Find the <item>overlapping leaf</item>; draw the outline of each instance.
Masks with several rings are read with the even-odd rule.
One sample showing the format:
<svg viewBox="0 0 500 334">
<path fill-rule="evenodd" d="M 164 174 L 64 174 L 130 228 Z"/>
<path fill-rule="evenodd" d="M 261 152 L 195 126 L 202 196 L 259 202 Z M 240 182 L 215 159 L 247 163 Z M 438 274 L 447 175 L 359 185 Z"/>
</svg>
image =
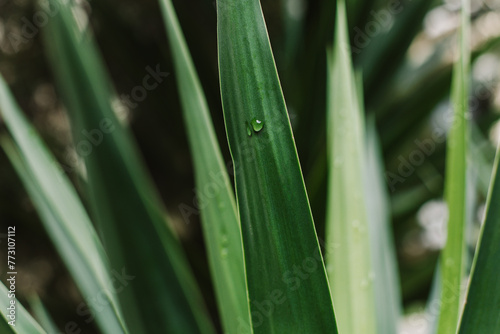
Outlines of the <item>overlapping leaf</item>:
<svg viewBox="0 0 500 334">
<path fill-rule="evenodd" d="M 51 19 L 45 31 L 45 41 L 53 67 L 69 113 L 77 151 L 84 158 L 88 177 L 87 187 L 89 202 L 113 269 L 122 277 L 119 296 L 124 316 L 131 333 L 212 333 L 213 329 L 207 314 L 200 294 L 178 241 L 166 224 L 165 214 L 144 168 L 130 133 L 120 124 L 111 107 L 111 85 L 105 69 L 94 45 L 83 10 L 70 2 L 51 0 L 52 4 L 60 8 L 58 15 Z M 164 79 L 164 72 L 155 67 L 157 80 Z"/>
<path fill-rule="evenodd" d="M 0 112 L 13 138 L 14 142 L 6 136 L 1 139 L 0 143 L 19 176 L 39 213 L 45 228 L 54 245 L 73 277 L 83 296 L 88 301 L 90 309 L 101 309 L 96 315 L 98 324 L 104 332 L 127 333 L 115 296 L 111 278 L 109 273 L 107 260 L 100 242 L 89 218 L 78 196 L 54 158 L 35 131 L 25 118 L 2 78 L 0 76 Z M 96 299 L 98 293 L 103 305 L 97 305 Z"/>
<path fill-rule="evenodd" d="M 0 332 L 3 334 L 47 334 L 41 327 L 31 316 L 17 299 L 9 298 L 9 289 L 0 281 L 0 306 L 1 310 L 0 315 Z M 14 317 L 10 318 L 10 311 L 8 308 L 14 305 L 15 309 Z M 13 300 L 15 304 L 11 304 Z"/>
<path fill-rule="evenodd" d="M 170 0 L 161 0 L 165 24 L 177 73 L 177 79 L 183 110 L 183 114 L 194 163 L 198 197 L 204 198 L 204 203 L 200 206 L 203 228 L 213 280 L 215 287 L 219 309 L 223 322 L 225 332 L 229 333 L 250 332 L 249 310 L 247 298 L 240 225 L 236 209 L 234 193 L 227 172 L 213 126 L 208 106 L 174 9 Z M 187 219 L 193 213 L 185 209 Z"/>
</svg>

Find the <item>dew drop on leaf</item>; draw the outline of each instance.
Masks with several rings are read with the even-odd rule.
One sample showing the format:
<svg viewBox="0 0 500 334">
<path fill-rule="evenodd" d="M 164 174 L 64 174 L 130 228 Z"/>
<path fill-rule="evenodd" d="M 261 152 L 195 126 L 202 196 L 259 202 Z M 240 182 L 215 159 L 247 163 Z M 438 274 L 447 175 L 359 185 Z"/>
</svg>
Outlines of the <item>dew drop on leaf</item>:
<svg viewBox="0 0 500 334">
<path fill-rule="evenodd" d="M 251 122 L 252 126 L 254 131 L 257 132 L 261 131 L 264 125 L 263 121 L 256 119 L 258 118 L 253 118 Z"/>
<path fill-rule="evenodd" d="M 252 130 L 250 126 L 249 126 L 247 122 L 247 126 L 246 131 L 247 129 L 247 134 L 250 138 L 252 135 Z"/>
</svg>

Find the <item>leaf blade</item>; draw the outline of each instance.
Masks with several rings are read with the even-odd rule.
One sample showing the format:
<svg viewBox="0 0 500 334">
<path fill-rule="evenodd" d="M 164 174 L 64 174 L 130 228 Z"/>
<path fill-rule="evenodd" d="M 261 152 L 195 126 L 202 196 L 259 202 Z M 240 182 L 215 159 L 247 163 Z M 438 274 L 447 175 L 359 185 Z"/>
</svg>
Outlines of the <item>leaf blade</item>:
<svg viewBox="0 0 500 334">
<path fill-rule="evenodd" d="M 209 260 L 217 297 L 218 305 L 226 333 L 250 332 L 249 310 L 247 298 L 240 224 L 237 214 L 234 194 L 221 153 L 204 93 L 202 89 L 190 54 L 182 32 L 173 6 L 170 0 L 162 0 L 160 2 L 177 73 L 177 79 L 183 110 L 183 114 L 195 168 L 195 174 L 198 196 L 205 198 L 205 202 L 201 208 L 201 216 L 204 238 L 208 248 Z M 209 188 L 216 189 L 209 192 Z"/>
<path fill-rule="evenodd" d="M 500 320 L 498 316 L 498 306 L 500 302 L 500 294 L 498 291 L 498 282 L 497 267 L 490 265 L 500 258 L 500 229 L 498 228 L 500 219 L 500 208 L 497 204 L 500 200 L 500 171 L 499 167 L 500 153 L 500 148 L 496 152 L 495 164 L 492 175 L 485 217 L 481 230 L 481 235 L 477 245 L 473 265 L 464 311 L 461 319 L 459 332 L 460 334 L 485 333 L 494 333 L 500 331 Z"/>
<path fill-rule="evenodd" d="M 0 328 L 4 334 L 12 333 L 13 334 L 19 333 L 20 334 L 47 334 L 42 328 L 31 316 L 28 312 L 17 299 L 12 299 L 8 297 L 9 291 L 2 281 L 0 283 L 0 306 L 1 310 L 0 317 Z M 14 320 L 8 317 L 9 310 L 6 308 L 10 307 L 13 300 L 15 301 L 15 326 L 10 325 L 8 322 Z"/>
<path fill-rule="evenodd" d="M 230 149 L 235 167 L 236 191 L 241 222 L 250 303 L 254 333 L 317 332 L 337 333 L 336 325 L 326 277 L 291 129 L 259 1 L 230 1 L 222 0 L 217 2 L 219 67 L 224 116 Z M 302 266 L 305 260 L 315 265 L 311 272 L 303 272 Z M 264 302 L 270 312 L 261 312 Z"/>
<path fill-rule="evenodd" d="M 327 107 L 328 119 L 327 123 L 328 135 L 328 163 L 329 173 L 326 222 L 326 234 L 327 242 L 330 247 L 326 260 L 332 295 L 338 317 L 339 332 L 344 333 L 376 333 L 376 322 L 375 297 L 373 287 L 373 270 L 370 252 L 370 243 L 368 218 L 364 198 L 366 194 L 363 166 L 362 162 L 365 156 L 364 117 L 362 113 L 353 70 L 348 41 L 345 2 L 338 0 L 334 51 L 328 53 L 328 98 Z"/>
<path fill-rule="evenodd" d="M 213 333 L 213 328 L 205 308 L 204 303 L 179 242 L 167 225 L 164 210 L 150 179 L 142 164 L 136 145 L 129 131 L 119 123 L 111 105 L 112 86 L 88 27 L 80 27 L 73 16 L 71 4 L 56 0 L 52 0 L 61 10 L 48 24 L 44 36 L 56 77 L 67 104 L 75 142 L 87 141 L 85 131 L 101 130 L 100 143 L 92 147 L 91 154 L 84 155 L 88 178 L 87 187 L 91 209 L 96 217 L 96 221 L 113 268 L 129 277 L 127 284 L 119 295 L 125 318 L 131 332 Z M 165 75 L 157 65 L 158 76 Z"/>
<path fill-rule="evenodd" d="M 441 300 L 447 302 L 442 302 L 438 323 L 438 333 L 442 334 L 449 333 L 455 333 L 458 327 L 459 316 L 461 307 L 460 303 L 462 280 L 464 276 L 465 243 L 464 232 L 466 221 L 466 186 L 467 166 L 466 151 L 468 130 L 466 116 L 468 101 L 468 85 L 470 56 L 469 35 L 469 11 L 470 1 L 462 0 L 461 25 L 459 36 L 459 49 L 460 55 L 453 72 L 452 93 L 452 100 L 454 112 L 454 118 L 453 123 L 448 133 L 446 164 L 445 196 L 448 207 L 447 241 L 441 255 Z"/>
<path fill-rule="evenodd" d="M 42 220 L 44 227 L 72 276 L 85 299 L 91 304 L 95 294 L 102 291 L 102 298 L 107 301 L 101 311 L 97 315 L 97 321 L 102 330 L 120 333 L 127 333 L 117 301 L 114 295 L 110 277 L 107 271 L 107 262 L 102 245 L 99 240 L 90 220 L 74 189 L 58 167 L 55 159 L 23 115 L 3 79 L 0 76 L 0 112 L 15 142 L 7 137 L 1 137 L 0 143 L 30 196 Z"/>
</svg>

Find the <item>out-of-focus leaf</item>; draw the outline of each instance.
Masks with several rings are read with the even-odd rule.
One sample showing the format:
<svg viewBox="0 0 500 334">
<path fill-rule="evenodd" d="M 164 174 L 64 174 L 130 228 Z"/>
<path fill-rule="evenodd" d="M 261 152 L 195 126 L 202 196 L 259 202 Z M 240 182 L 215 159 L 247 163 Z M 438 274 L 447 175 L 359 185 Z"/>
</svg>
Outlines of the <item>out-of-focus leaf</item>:
<svg viewBox="0 0 500 334">
<path fill-rule="evenodd" d="M 50 314 L 38 296 L 35 295 L 30 298 L 29 303 L 32 310 L 35 316 L 38 320 L 43 328 L 50 334 L 56 334 L 60 332 L 53 320 Z"/>
<path fill-rule="evenodd" d="M 455 333 L 458 327 L 458 323 L 461 306 L 461 287 L 464 276 L 464 264 L 465 246 L 464 232 L 467 216 L 466 212 L 467 188 L 467 146 L 468 128 L 466 116 L 468 105 L 468 88 L 470 55 L 469 36 L 470 22 L 469 13 L 470 1 L 462 0 L 461 25 L 459 37 L 459 58 L 455 65 L 452 84 L 452 103 L 454 111 L 453 121 L 448 133 L 445 182 L 445 196 L 448 208 L 447 241 L 441 255 L 441 304 L 438 325 L 438 334 L 444 334 Z"/>
<path fill-rule="evenodd" d="M 326 256 L 328 275 L 340 333 L 377 333 L 375 300 L 373 280 L 375 278 L 372 264 L 367 207 L 365 201 L 366 189 L 363 163 L 366 157 L 364 125 L 362 112 L 358 97 L 348 42 L 345 2 L 341 0 L 337 2 L 337 14 L 334 47 L 333 53 L 329 52 L 328 57 L 329 62 L 327 91 L 328 97 L 327 107 L 328 157 L 329 172 L 326 227 L 326 238 L 329 250 Z"/>
<path fill-rule="evenodd" d="M 143 167 L 138 151 L 130 133 L 120 124 L 111 107 L 111 84 L 92 39 L 92 35 L 86 23 L 87 19 L 81 8 L 70 2 L 51 0 L 52 5 L 59 7 L 59 13 L 51 19 L 46 27 L 44 35 L 49 57 L 69 112 L 77 152 L 84 157 L 88 178 L 87 186 L 89 202 L 110 261 L 111 267 L 125 277 L 119 298 L 127 325 L 132 333 L 213 333 L 213 329 L 205 309 L 204 304 L 179 242 L 167 226 L 165 214 L 151 181 Z M 150 68 L 149 77 L 144 80 L 149 87 L 164 80 L 167 74 L 158 67 Z"/>
<path fill-rule="evenodd" d="M 356 34 L 353 39 L 353 49 L 354 53 L 359 54 L 358 61 L 362 68 L 365 79 L 365 85 L 367 101 L 370 103 L 378 96 L 382 95 L 380 92 L 391 80 L 404 59 L 408 48 L 412 42 L 415 36 L 421 29 L 423 20 L 428 11 L 436 0 L 427 0 L 413 1 L 412 0 L 393 2 L 389 1 L 387 7 L 371 12 L 371 16 L 365 26 L 357 27 Z M 379 32 L 373 35 L 374 30 Z"/>
<path fill-rule="evenodd" d="M 219 0 L 217 4 L 218 26 L 219 66 L 224 115 L 230 148 L 235 168 L 236 188 L 242 231 L 250 307 L 252 313 L 253 331 L 257 333 L 337 333 L 336 324 L 325 272 L 291 129 L 259 1 Z"/>
<path fill-rule="evenodd" d="M 14 167 L 41 217 L 42 222 L 47 233 L 71 274 L 85 299 L 92 308 L 101 309 L 96 314 L 97 321 L 101 329 L 106 332 L 121 333 L 127 333 L 115 296 L 111 278 L 108 272 L 108 265 L 106 255 L 89 218 L 75 191 L 51 154 L 31 125 L 27 121 L 2 78 L 0 76 L 0 112 L 15 142 L 7 137 L 1 138 L 0 143 Z M 101 302 L 97 302 L 97 293 Z"/>
<path fill-rule="evenodd" d="M 184 114 L 184 118 L 194 163 L 198 198 L 205 198 L 201 208 L 201 215 L 205 240 L 207 247 L 209 260 L 219 308 L 226 333 L 247 333 L 251 331 L 248 306 L 240 225 L 237 213 L 234 194 L 221 153 L 206 100 L 176 15 L 175 10 L 170 0 L 162 0 L 161 4 L 166 28 L 177 73 L 177 80 Z"/>
<path fill-rule="evenodd" d="M 374 286 L 376 309 L 377 333 L 396 334 L 401 314 L 401 300 L 400 285 L 396 255 L 391 225 L 389 200 L 383 172 L 383 164 L 381 152 L 375 126 L 374 118 L 370 118 L 367 124 L 367 136 L 366 140 L 367 154 L 365 169 L 366 177 L 366 201 L 370 239 L 370 253 L 372 257 L 374 280 Z"/>
<path fill-rule="evenodd" d="M 42 328 L 31 316 L 17 299 L 13 298 L 9 298 L 9 289 L 0 281 L 0 332 L 3 334 L 47 334 Z M 11 313 L 10 308 L 12 304 L 15 308 L 14 319 L 10 317 Z"/>
</svg>

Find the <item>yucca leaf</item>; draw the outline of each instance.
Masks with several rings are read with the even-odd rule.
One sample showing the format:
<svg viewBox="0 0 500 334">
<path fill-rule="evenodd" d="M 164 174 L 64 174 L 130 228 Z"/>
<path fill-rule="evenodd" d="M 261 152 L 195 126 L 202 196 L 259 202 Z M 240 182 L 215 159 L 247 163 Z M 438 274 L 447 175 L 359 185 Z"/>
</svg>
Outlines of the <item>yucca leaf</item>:
<svg viewBox="0 0 500 334">
<path fill-rule="evenodd" d="M 393 236 L 391 227 L 389 198 L 384 176 L 384 167 L 374 118 L 370 118 L 367 124 L 367 155 L 365 169 L 366 175 L 365 179 L 367 183 L 366 202 L 367 207 L 371 250 L 370 252 L 373 266 L 375 298 L 376 305 L 377 333 L 396 334 L 401 314 L 401 301 L 400 284 L 397 266 L 396 251 L 393 240 Z"/>
<path fill-rule="evenodd" d="M 77 146 L 87 142 L 87 149 L 78 153 L 84 156 L 88 179 L 87 186 L 89 201 L 113 269 L 126 276 L 126 284 L 118 295 L 128 327 L 132 333 L 212 333 L 213 329 L 206 313 L 202 299 L 179 243 L 166 223 L 166 217 L 152 183 L 144 169 L 137 149 L 130 133 L 120 124 L 111 107 L 111 84 L 95 46 L 89 29 L 78 25 L 73 14 L 77 12 L 80 25 L 85 17 L 78 7 L 69 2 L 53 0 L 53 5 L 60 7 L 59 14 L 50 20 L 44 35 L 46 44 L 59 86 L 63 94 L 70 117 L 74 140 Z M 156 76 L 162 79 L 163 72 L 159 71 Z"/>
<path fill-rule="evenodd" d="M 218 0 L 217 4 L 218 30 L 219 67 L 224 115 L 230 149 L 234 163 L 238 204 L 241 222 L 250 306 L 254 333 L 337 333 L 335 319 L 326 276 L 290 125 L 259 0 Z"/>
<path fill-rule="evenodd" d="M 497 151 L 487 203 L 485 218 L 482 226 L 480 239 L 477 246 L 464 310 L 461 321 L 459 333 L 464 334 L 487 333 L 496 333 L 500 331 L 500 322 L 499 311 L 500 299 L 498 267 L 492 264 L 497 263 L 500 256 L 500 208 L 498 204 L 500 200 L 500 170 L 498 166 L 500 158 L 500 145 Z"/>
<path fill-rule="evenodd" d="M 327 134 L 329 176 L 326 221 L 326 238 L 329 249 L 326 256 L 327 269 L 330 282 L 332 297 L 336 310 L 340 333 L 376 333 L 375 302 L 373 286 L 374 275 L 370 254 L 370 241 L 367 211 L 365 200 L 365 185 L 363 163 L 366 156 L 365 145 L 364 123 L 356 87 L 355 77 L 352 66 L 348 41 L 345 1 L 337 1 L 337 10 L 335 36 L 333 53 L 328 51 L 327 120 Z"/>
<path fill-rule="evenodd" d="M 9 298 L 9 289 L 0 281 L 0 332 L 3 334 L 47 334 L 42 328 L 31 316 L 17 299 L 13 298 Z M 15 305 L 15 318 L 10 318 L 10 310 L 8 309 L 11 305 Z M 11 304 L 13 300 L 15 304 Z"/>
<path fill-rule="evenodd" d="M 183 109 L 184 120 L 194 162 L 196 182 L 198 196 L 205 199 L 203 204 L 200 208 L 203 229 L 219 310 L 221 314 L 224 329 L 226 333 L 247 333 L 251 331 L 248 306 L 240 225 L 236 209 L 235 199 L 231 183 L 221 153 L 206 100 L 176 15 L 175 10 L 170 0 L 160 1 L 177 75 L 176 76 Z"/>
<path fill-rule="evenodd" d="M 0 113 L 15 142 L 7 137 L 2 137 L 0 143 L 23 183 L 40 216 L 45 229 L 48 235 L 75 281 L 91 310 L 100 309 L 96 314 L 98 325 L 104 332 L 121 333 L 127 333 L 115 296 L 107 261 L 103 248 L 88 216 L 74 189 L 52 155 L 34 129 L 27 121 L 2 78 L 0 76 Z M 105 301 L 102 306 L 96 297 L 99 293 L 99 301 Z"/>
<path fill-rule="evenodd" d="M 455 65 L 453 73 L 452 90 L 453 121 L 447 137 L 447 147 L 445 185 L 445 197 L 448 208 L 447 241 L 441 255 L 441 306 L 438 324 L 438 334 L 456 333 L 461 306 L 462 282 L 464 275 L 465 242 L 464 233 L 466 218 L 466 198 L 467 194 L 466 187 L 467 156 L 466 152 L 468 131 L 466 115 L 468 104 L 468 88 L 470 55 L 469 36 L 469 11 L 470 1 L 462 0 L 461 25 L 459 36 L 459 58 Z"/>
<path fill-rule="evenodd" d="M 49 312 L 43 303 L 37 295 L 33 295 L 35 296 L 30 297 L 29 302 L 31 308 L 35 316 L 42 326 L 47 332 L 51 334 L 55 334 L 60 332 L 53 320 Z"/>
</svg>

